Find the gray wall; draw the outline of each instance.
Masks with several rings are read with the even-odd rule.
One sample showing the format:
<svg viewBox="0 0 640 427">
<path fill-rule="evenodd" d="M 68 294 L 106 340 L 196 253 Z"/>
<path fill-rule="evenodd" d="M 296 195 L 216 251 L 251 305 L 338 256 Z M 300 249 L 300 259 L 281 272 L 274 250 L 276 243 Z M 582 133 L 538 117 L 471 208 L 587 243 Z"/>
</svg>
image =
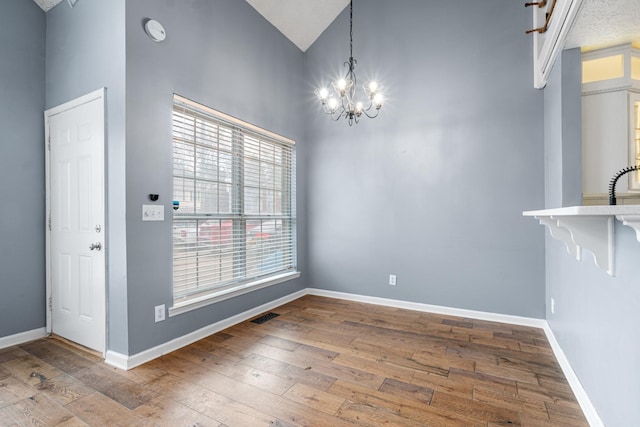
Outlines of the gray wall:
<svg viewBox="0 0 640 427">
<path fill-rule="evenodd" d="M 51 108 L 103 87 L 107 88 L 106 130 L 107 218 L 106 230 L 108 313 L 108 339 L 107 348 L 126 354 L 128 350 L 126 244 L 127 239 L 125 217 L 126 206 L 125 189 L 125 0 L 81 0 L 72 10 L 65 0 L 46 14 L 46 108 Z"/>
<path fill-rule="evenodd" d="M 581 91 L 581 67 L 575 67 L 576 62 L 580 64 L 580 49 L 564 50 L 553 68 L 547 85 L 544 91 L 545 186 L 545 208 L 582 205 L 582 167 L 581 104 L 575 102 L 576 92 L 580 97 Z"/>
<path fill-rule="evenodd" d="M 45 327 L 45 250 L 43 239 L 45 229 L 44 164 L 44 129 L 43 125 L 45 52 L 45 14 L 33 1 L 15 0 L 1 0 L 0 8 L 0 202 L 0 337 Z"/>
<path fill-rule="evenodd" d="M 640 320 L 640 289 L 638 285 L 640 276 L 640 245 L 633 230 L 616 221 L 615 234 L 615 253 L 616 277 L 611 277 L 603 270 L 596 267 L 589 252 L 585 251 L 581 263 L 567 253 L 564 244 L 546 235 L 546 277 L 547 299 L 555 298 L 555 314 L 551 313 L 547 304 L 547 319 L 559 343 L 605 425 L 609 427 L 628 426 L 640 418 L 640 377 L 637 366 L 640 359 L 640 342 L 637 337 Z M 580 129 L 580 122 L 575 122 L 575 115 L 566 111 L 579 110 L 581 105 L 580 78 L 580 55 L 578 50 L 566 51 L 554 67 L 550 81 L 544 92 L 546 133 L 551 138 L 544 142 L 549 150 L 566 153 L 579 151 L 581 144 L 579 133 L 561 139 L 558 128 L 574 127 Z M 579 193 L 575 189 L 582 179 L 565 168 L 563 174 L 547 174 L 547 188 L 565 188 L 564 200 L 578 197 Z M 561 99 L 564 112 L 550 107 L 546 98 Z M 574 188 L 570 193 L 567 188 Z"/>
<path fill-rule="evenodd" d="M 193 0 L 177 2 L 168 0 L 139 0 L 127 4 L 127 223 L 129 354 L 134 354 L 197 329 L 306 287 L 306 194 L 307 146 L 302 133 L 304 123 L 303 108 L 303 54 L 243 0 Z M 298 265 L 303 274 L 302 278 L 257 291 L 167 319 L 161 323 L 154 323 L 154 306 L 161 304 L 172 305 L 172 208 L 172 160 L 171 117 L 173 92 L 298 141 L 297 142 L 298 178 Z M 158 193 L 165 208 L 165 222 L 141 222 L 141 205 L 148 202 L 148 193 Z M 161 43 L 152 42 L 144 33 L 143 23 L 148 17 L 161 21 L 167 32 L 167 39 Z"/>
<path fill-rule="evenodd" d="M 532 86 L 531 39 L 523 33 L 530 25 L 530 15 L 522 9 L 522 4 L 504 0 L 476 2 L 447 1 L 375 0 L 355 3 L 354 44 L 358 77 L 362 82 L 376 74 L 388 89 L 388 100 L 379 117 L 349 128 L 345 122 L 334 123 L 321 113 L 311 96 L 314 85 L 328 84 L 328 76 L 343 70 L 339 68 L 348 56 L 348 10 L 344 11 L 307 53 L 305 60 L 307 112 L 306 140 L 309 147 L 309 255 L 312 286 L 325 289 L 453 307 L 540 318 L 544 317 L 544 236 L 538 225 L 521 214 L 525 210 L 542 208 L 544 201 L 543 162 L 543 94 Z M 388 274 L 397 274 L 397 287 L 388 286 Z"/>
</svg>

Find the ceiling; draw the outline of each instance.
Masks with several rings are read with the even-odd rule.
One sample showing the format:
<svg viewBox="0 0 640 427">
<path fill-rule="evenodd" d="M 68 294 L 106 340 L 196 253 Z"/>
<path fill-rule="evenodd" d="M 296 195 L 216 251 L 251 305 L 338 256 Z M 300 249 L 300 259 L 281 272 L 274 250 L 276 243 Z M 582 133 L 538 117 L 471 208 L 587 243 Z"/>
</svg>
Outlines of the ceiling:
<svg viewBox="0 0 640 427">
<path fill-rule="evenodd" d="M 568 37 L 566 48 L 582 47 L 587 50 L 617 45 L 632 42 L 640 43 L 640 0 L 584 0 L 580 13 Z M 306 51 L 348 4 L 350 0 L 245 0 L 281 32 L 303 51 Z M 63 0 L 34 0 L 46 12 Z"/>
<path fill-rule="evenodd" d="M 310 47 L 313 43 L 349 3 L 349 0 L 245 0 L 304 52 Z"/>
<path fill-rule="evenodd" d="M 568 35 L 565 48 L 583 47 L 585 51 L 634 42 L 640 43 L 640 0 L 584 0 L 576 22 Z"/>
<path fill-rule="evenodd" d="M 33 0 L 46 12 L 55 6 L 63 0 Z"/>
<path fill-rule="evenodd" d="M 350 0 L 246 0 L 250 5 L 298 47 L 303 52 L 307 50 L 320 35 L 335 19 L 348 4 Z M 45 12 L 64 0 L 34 0 Z"/>
</svg>

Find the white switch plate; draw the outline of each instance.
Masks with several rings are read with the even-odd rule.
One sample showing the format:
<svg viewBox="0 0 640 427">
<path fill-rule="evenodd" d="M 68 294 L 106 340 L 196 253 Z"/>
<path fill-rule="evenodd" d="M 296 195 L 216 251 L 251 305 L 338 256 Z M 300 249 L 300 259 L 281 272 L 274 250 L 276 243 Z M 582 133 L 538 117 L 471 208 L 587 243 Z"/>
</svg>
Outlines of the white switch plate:
<svg viewBox="0 0 640 427">
<path fill-rule="evenodd" d="M 164 205 L 142 205 L 142 221 L 164 221 Z"/>
<path fill-rule="evenodd" d="M 165 319 L 165 305 L 163 304 L 161 305 L 155 306 L 155 323 L 166 320 Z"/>
</svg>

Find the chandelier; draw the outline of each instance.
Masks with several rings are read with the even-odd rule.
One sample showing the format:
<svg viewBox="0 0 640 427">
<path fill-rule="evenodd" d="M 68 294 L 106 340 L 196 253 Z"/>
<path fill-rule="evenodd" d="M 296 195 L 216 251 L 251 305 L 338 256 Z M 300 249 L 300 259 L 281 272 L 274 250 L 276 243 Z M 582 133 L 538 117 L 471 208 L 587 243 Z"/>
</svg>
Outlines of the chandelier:
<svg viewBox="0 0 640 427">
<path fill-rule="evenodd" d="M 332 83 L 334 93 L 332 94 L 327 87 L 323 87 L 315 90 L 314 92 L 321 102 L 323 111 L 330 116 L 334 121 L 338 121 L 341 117 L 347 119 L 350 127 L 359 121 L 363 114 L 367 117 L 372 118 L 376 118 L 384 102 L 384 96 L 381 92 L 381 86 L 375 81 L 370 81 L 362 87 L 367 100 L 364 103 L 356 99 L 357 80 L 355 72 L 355 66 L 357 62 L 353 55 L 353 0 L 350 1 L 350 57 L 343 65 L 348 68 L 345 77 L 338 80 Z"/>
</svg>

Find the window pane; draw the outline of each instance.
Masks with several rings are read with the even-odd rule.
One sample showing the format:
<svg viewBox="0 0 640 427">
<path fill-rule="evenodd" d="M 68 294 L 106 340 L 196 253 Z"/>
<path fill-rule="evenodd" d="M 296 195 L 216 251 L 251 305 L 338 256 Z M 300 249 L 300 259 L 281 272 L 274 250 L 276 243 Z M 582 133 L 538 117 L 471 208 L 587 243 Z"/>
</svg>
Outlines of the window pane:
<svg viewBox="0 0 640 427">
<path fill-rule="evenodd" d="M 173 167 L 174 171 L 174 176 L 190 177 L 194 177 L 194 166 L 195 148 L 193 144 L 189 144 L 178 141 L 174 141 L 174 163 Z"/>
<path fill-rule="evenodd" d="M 219 149 L 224 150 L 230 152 L 233 150 L 233 133 L 232 129 L 224 126 L 219 126 L 218 131 L 219 131 L 218 135 L 218 139 Z"/>
<path fill-rule="evenodd" d="M 260 168 L 260 187 L 265 188 L 274 189 L 274 176 L 275 174 L 273 164 L 269 163 L 261 163 Z"/>
<path fill-rule="evenodd" d="M 196 119 L 196 138 L 195 140 L 197 144 L 210 145 L 217 146 L 217 126 L 214 124 L 205 121 L 201 119 Z"/>
<path fill-rule="evenodd" d="M 277 215 L 282 215 L 283 213 L 283 207 L 282 209 L 283 204 L 282 202 L 283 192 L 279 191 L 274 191 L 274 202 L 273 213 Z"/>
<path fill-rule="evenodd" d="M 274 157 L 275 149 L 273 144 L 263 142 L 261 145 L 260 156 L 262 160 L 272 162 L 274 161 Z"/>
<path fill-rule="evenodd" d="M 246 159 L 244 165 L 244 172 L 245 180 L 244 182 L 245 186 L 259 187 L 260 183 L 260 173 L 259 175 L 260 166 L 259 161 L 251 159 Z"/>
<path fill-rule="evenodd" d="M 219 181 L 226 183 L 232 183 L 233 173 L 233 169 L 232 154 L 224 152 L 219 152 Z"/>
<path fill-rule="evenodd" d="M 195 180 L 191 179 L 185 179 L 177 177 L 174 180 L 174 200 L 180 201 L 180 212 L 195 213 Z"/>
<path fill-rule="evenodd" d="M 258 140 L 249 136 L 245 136 L 244 141 L 244 154 L 245 158 L 259 158 L 260 154 L 260 146 Z"/>
<path fill-rule="evenodd" d="M 278 165 L 281 165 L 283 161 L 283 148 L 279 147 L 277 147 L 274 154 L 274 163 Z"/>
<path fill-rule="evenodd" d="M 196 204 L 196 213 L 218 213 L 218 184 L 209 182 L 197 181 L 196 184 L 196 193 L 197 197 Z"/>
<path fill-rule="evenodd" d="M 247 221 L 247 276 L 252 277 L 256 277 L 283 269 L 283 261 L 286 250 L 283 244 L 283 220 L 256 220 L 254 221 Z"/>
<path fill-rule="evenodd" d="M 196 156 L 196 177 L 203 180 L 214 181 L 218 181 L 218 154 L 216 150 L 211 149 L 198 146 L 196 150 L 197 155 Z"/>
<path fill-rule="evenodd" d="M 253 215 L 259 214 L 260 198 L 259 189 L 255 188 L 245 188 L 244 201 L 244 211 L 246 214 Z"/>
<path fill-rule="evenodd" d="M 274 188 L 279 188 L 286 184 L 282 182 L 282 167 L 278 166 L 274 168 Z"/>
<path fill-rule="evenodd" d="M 273 190 L 269 190 L 261 189 L 260 206 L 260 214 L 274 214 L 274 194 Z"/>
<path fill-rule="evenodd" d="M 232 185 L 228 184 L 218 184 L 219 192 L 218 213 L 225 214 L 229 214 L 233 212 L 232 207 L 233 209 L 232 202 Z"/>
<path fill-rule="evenodd" d="M 174 140 L 183 140 L 193 142 L 194 138 L 194 118 L 182 112 L 174 111 L 173 134 Z"/>
</svg>

